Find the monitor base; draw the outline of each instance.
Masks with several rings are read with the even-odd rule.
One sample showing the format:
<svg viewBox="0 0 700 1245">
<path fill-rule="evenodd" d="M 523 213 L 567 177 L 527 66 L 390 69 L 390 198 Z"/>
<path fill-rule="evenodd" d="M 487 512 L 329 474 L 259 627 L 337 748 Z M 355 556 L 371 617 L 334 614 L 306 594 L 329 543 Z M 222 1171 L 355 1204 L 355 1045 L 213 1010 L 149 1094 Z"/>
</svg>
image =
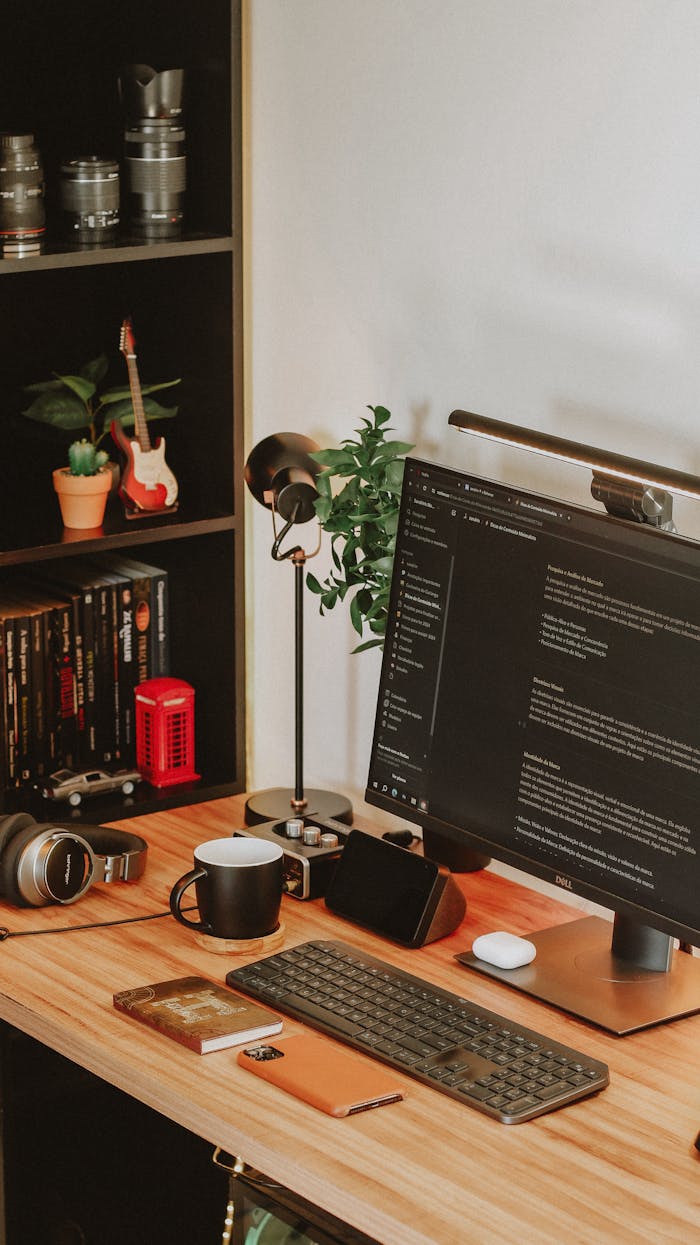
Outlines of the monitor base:
<svg viewBox="0 0 700 1245">
<path fill-rule="evenodd" d="M 673 953 L 671 969 L 667 972 L 646 970 L 613 954 L 611 946 L 612 923 L 594 915 L 524 935 L 537 947 L 536 957 L 530 964 L 513 970 L 504 970 L 480 960 L 470 952 L 455 956 L 461 964 L 483 973 L 618 1035 L 626 1034 L 700 1011 L 700 959 L 680 951 Z"/>
</svg>

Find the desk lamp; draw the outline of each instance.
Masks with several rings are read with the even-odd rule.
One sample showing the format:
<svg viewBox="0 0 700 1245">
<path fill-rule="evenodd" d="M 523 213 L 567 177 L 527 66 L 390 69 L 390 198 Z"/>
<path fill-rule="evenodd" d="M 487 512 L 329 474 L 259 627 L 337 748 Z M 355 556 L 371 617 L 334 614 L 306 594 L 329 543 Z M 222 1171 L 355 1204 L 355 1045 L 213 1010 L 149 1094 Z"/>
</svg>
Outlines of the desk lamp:
<svg viewBox="0 0 700 1245">
<path fill-rule="evenodd" d="M 295 581 L 294 637 L 295 683 L 295 788 L 272 788 L 251 795 L 246 803 L 245 818 L 248 826 L 267 821 L 309 816 L 321 821 L 331 818 L 350 824 L 352 820 L 352 806 L 345 796 L 332 792 L 305 788 L 303 778 L 303 608 L 304 570 L 307 559 L 319 552 L 321 537 L 320 523 L 316 547 L 308 553 L 298 544 L 282 550 L 282 544 L 292 528 L 316 518 L 314 504 L 318 496 L 315 480 L 322 468 L 310 455 L 320 448 L 310 439 L 299 434 L 287 432 L 268 436 L 251 451 L 245 466 L 245 481 L 253 497 L 271 512 L 274 539 L 270 555 L 276 561 L 292 561 Z"/>
</svg>

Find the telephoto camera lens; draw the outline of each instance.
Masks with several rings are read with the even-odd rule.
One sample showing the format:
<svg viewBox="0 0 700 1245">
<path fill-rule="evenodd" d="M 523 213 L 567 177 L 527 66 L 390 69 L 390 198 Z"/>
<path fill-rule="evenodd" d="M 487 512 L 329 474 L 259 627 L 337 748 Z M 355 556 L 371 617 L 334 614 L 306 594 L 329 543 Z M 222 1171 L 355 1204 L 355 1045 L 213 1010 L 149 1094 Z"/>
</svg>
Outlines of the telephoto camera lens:
<svg viewBox="0 0 700 1245">
<path fill-rule="evenodd" d="M 103 245 L 112 241 L 119 225 L 119 167 L 117 162 L 95 156 L 66 160 L 61 166 L 60 201 L 65 232 L 80 243 Z"/>
<path fill-rule="evenodd" d="M 36 253 L 41 249 L 41 240 L 45 232 L 44 173 L 40 154 L 34 142 L 34 135 L 3 132 L 0 136 L 0 241 L 3 257 L 16 257 Z"/>
<path fill-rule="evenodd" d="M 126 170 L 128 181 L 129 222 L 133 231 L 152 237 L 176 235 L 180 231 L 184 217 L 184 197 L 186 186 L 185 132 L 180 125 L 166 118 L 147 118 L 125 131 Z"/>
</svg>

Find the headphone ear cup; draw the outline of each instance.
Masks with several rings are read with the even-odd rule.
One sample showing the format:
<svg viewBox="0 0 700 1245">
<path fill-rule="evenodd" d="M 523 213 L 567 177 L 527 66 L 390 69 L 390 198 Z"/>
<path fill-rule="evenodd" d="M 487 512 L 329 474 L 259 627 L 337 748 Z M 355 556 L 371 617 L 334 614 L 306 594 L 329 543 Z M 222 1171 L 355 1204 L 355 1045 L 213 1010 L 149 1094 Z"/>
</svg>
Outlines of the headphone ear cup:
<svg viewBox="0 0 700 1245">
<path fill-rule="evenodd" d="M 34 818 L 26 813 L 17 813 L 3 817 L 0 821 L 0 895 L 9 899 L 10 894 L 7 888 L 5 866 L 7 848 L 12 838 L 19 832 L 37 824 Z"/>
<path fill-rule="evenodd" d="M 19 824 L 24 817 L 23 823 L 14 826 L 12 835 L 4 838 L 0 844 L 0 890 L 7 901 L 17 906 L 31 906 L 21 893 L 18 882 L 18 862 L 24 848 L 36 835 L 38 827 L 34 819 L 25 814 L 20 814 L 11 820 Z"/>
</svg>

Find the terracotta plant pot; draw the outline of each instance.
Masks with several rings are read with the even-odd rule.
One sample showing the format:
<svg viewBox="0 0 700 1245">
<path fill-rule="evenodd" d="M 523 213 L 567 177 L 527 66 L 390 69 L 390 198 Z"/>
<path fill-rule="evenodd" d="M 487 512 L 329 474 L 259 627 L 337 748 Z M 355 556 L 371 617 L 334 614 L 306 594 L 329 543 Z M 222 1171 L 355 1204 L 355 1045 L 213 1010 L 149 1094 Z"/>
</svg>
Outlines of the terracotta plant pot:
<svg viewBox="0 0 700 1245">
<path fill-rule="evenodd" d="M 58 498 L 64 525 L 70 528 L 85 529 L 98 528 L 102 525 L 107 499 L 112 483 L 112 472 L 108 466 L 99 469 L 94 476 L 74 476 L 68 468 L 59 468 L 53 471 L 53 482 Z"/>
</svg>

